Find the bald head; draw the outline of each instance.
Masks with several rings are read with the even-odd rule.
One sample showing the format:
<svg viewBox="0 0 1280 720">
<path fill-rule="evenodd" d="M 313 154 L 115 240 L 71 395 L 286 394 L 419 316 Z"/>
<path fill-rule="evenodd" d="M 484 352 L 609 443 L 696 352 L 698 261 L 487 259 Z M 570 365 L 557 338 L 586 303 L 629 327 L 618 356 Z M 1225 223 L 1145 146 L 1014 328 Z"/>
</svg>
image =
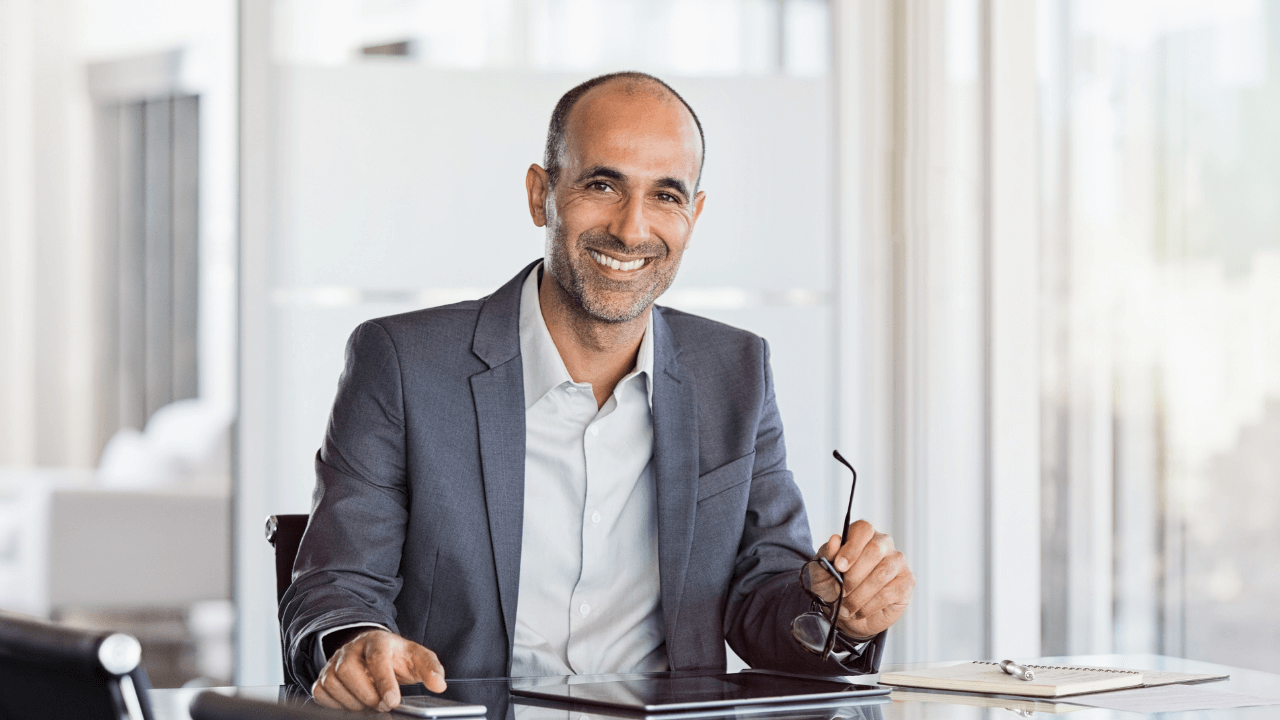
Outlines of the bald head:
<svg viewBox="0 0 1280 720">
<path fill-rule="evenodd" d="M 644 95 L 659 101 L 678 103 L 685 109 L 695 125 L 698 135 L 698 175 L 696 184 L 700 184 L 701 169 L 705 158 L 705 137 L 699 120 L 691 107 L 678 93 L 663 81 L 651 75 L 634 71 L 607 74 L 588 80 L 573 88 L 562 96 L 554 109 L 548 131 L 544 155 L 544 165 L 552 187 L 556 183 L 563 167 L 573 124 L 570 120 L 574 110 L 584 98 L 608 91 L 630 95 Z"/>
</svg>

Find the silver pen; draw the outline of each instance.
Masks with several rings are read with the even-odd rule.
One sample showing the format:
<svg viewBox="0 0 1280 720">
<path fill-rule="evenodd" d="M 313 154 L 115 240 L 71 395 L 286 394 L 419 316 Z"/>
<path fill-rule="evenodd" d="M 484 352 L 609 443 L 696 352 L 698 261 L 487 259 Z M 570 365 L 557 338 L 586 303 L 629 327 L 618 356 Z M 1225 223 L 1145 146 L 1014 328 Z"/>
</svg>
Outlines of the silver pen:
<svg viewBox="0 0 1280 720">
<path fill-rule="evenodd" d="M 1032 681 L 1035 677 L 1034 672 L 1029 668 L 1020 665 L 1011 660 L 1003 660 L 999 662 L 999 667 L 1006 673 L 1020 680 L 1027 681 Z"/>
</svg>

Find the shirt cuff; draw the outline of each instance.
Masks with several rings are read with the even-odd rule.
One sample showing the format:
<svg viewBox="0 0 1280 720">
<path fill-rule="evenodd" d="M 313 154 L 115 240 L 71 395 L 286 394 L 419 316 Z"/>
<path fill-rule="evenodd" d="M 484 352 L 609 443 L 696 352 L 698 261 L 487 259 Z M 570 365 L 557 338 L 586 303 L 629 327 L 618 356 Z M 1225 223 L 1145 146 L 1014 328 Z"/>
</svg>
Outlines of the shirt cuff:
<svg viewBox="0 0 1280 720">
<path fill-rule="evenodd" d="M 843 647 L 844 650 L 837 651 L 832 653 L 831 657 L 841 665 L 845 665 L 847 662 L 859 659 L 864 653 L 866 649 L 876 639 L 874 637 L 863 640 L 858 640 L 848 636 L 837 628 L 838 647 Z"/>
<path fill-rule="evenodd" d="M 314 649 L 313 651 L 316 664 L 317 673 L 326 666 L 328 659 L 324 654 L 323 647 L 323 641 L 325 637 L 332 633 L 358 627 L 367 627 L 387 630 L 387 628 L 379 624 L 366 622 L 359 622 L 333 627 L 316 633 L 314 641 Z"/>
</svg>

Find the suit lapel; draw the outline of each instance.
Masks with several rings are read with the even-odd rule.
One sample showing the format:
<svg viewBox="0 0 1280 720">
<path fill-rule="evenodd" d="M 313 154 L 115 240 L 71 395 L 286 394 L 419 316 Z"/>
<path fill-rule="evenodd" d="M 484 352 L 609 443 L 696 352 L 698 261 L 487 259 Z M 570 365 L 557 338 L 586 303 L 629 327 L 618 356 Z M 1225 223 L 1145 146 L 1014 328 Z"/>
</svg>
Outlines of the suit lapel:
<svg viewBox="0 0 1280 720">
<path fill-rule="evenodd" d="M 490 367 L 470 378 L 477 416 L 482 476 L 499 596 L 507 639 L 509 670 L 517 607 L 523 522 L 526 429 L 523 384 L 523 369 L 519 349 L 519 308 L 521 287 L 532 264 L 486 300 L 479 311 L 472 351 Z"/>
<path fill-rule="evenodd" d="M 654 308 L 654 322 L 653 457 L 657 499 L 661 596 L 669 657 L 673 670 L 679 669 L 677 641 L 678 614 L 691 552 L 696 505 L 698 462 L 697 406 L 694 381 L 678 361 L 678 350 L 662 314 Z"/>
</svg>

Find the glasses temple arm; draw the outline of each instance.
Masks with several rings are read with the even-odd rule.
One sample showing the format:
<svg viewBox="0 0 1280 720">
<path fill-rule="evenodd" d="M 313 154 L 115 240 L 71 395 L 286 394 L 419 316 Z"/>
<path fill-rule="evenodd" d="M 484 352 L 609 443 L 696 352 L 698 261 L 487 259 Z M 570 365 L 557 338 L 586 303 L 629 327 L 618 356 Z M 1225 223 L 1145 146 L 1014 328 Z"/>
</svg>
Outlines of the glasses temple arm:
<svg viewBox="0 0 1280 720">
<path fill-rule="evenodd" d="M 856 489 L 857 475 L 856 471 L 850 463 L 840 454 L 838 450 L 833 450 L 833 457 L 850 470 L 853 476 L 852 485 L 849 497 L 847 509 L 842 531 L 841 544 L 842 548 L 848 542 L 848 530 L 851 520 L 851 512 L 853 496 Z"/>
</svg>

